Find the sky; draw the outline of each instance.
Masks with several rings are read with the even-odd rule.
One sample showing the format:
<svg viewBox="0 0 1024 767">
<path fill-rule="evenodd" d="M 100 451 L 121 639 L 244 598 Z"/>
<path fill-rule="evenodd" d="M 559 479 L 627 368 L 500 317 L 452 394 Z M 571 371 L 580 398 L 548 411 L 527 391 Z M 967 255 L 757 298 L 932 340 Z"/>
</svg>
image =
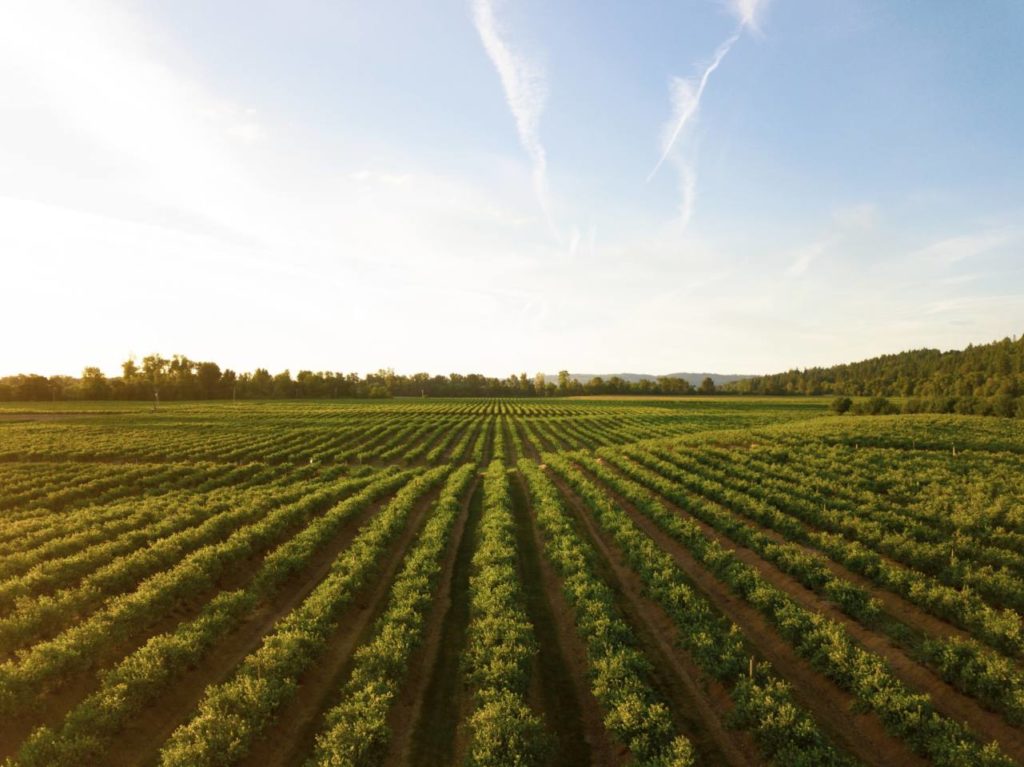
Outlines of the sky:
<svg viewBox="0 0 1024 767">
<path fill-rule="evenodd" d="M 433 372 L 677 372 L 762 373 L 850 361 L 911 348 L 956 348 L 1024 333 L 1024 4 L 1016 0 L 829 0 L 633 0 L 436 0 L 171 1 L 5 0 L 0 10 L 0 373 L 76 374 L 88 364 L 115 375 L 128 355 L 179 354 L 237 369 Z"/>
</svg>

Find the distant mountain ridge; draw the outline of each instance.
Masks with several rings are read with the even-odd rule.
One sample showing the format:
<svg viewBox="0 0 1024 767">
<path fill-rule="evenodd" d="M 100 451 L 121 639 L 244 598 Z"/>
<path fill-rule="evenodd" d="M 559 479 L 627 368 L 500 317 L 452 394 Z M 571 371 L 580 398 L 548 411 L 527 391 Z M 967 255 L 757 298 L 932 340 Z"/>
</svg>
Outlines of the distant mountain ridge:
<svg viewBox="0 0 1024 767">
<path fill-rule="evenodd" d="M 606 382 L 615 377 L 631 383 L 642 381 L 656 382 L 660 378 L 665 377 L 686 380 L 694 386 L 699 386 L 705 378 L 710 377 L 717 386 L 728 384 L 753 378 L 753 375 L 706 373 L 686 373 L 682 372 L 658 376 L 649 374 L 621 373 L 594 374 L 586 373 L 570 373 L 570 377 L 584 385 L 594 378 L 599 377 Z M 558 375 L 546 374 L 546 381 L 557 381 Z"/>
</svg>

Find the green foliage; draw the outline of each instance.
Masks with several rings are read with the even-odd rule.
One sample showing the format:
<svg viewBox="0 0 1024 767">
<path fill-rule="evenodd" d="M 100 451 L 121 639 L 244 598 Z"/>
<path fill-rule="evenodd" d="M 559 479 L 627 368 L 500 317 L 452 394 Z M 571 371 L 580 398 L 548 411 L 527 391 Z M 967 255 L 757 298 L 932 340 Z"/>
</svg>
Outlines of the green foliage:
<svg viewBox="0 0 1024 767">
<path fill-rule="evenodd" d="M 838 396 L 833 399 L 830 406 L 830 409 L 837 414 L 842 414 L 848 412 L 854 403 L 850 397 Z"/>
<path fill-rule="evenodd" d="M 726 385 L 726 389 L 739 393 L 770 395 L 777 394 L 830 394 L 879 398 L 905 396 L 904 412 L 939 412 L 1011 417 L 1024 415 L 1024 338 L 1005 339 L 987 344 L 970 346 L 961 351 L 915 350 L 827 368 L 812 368 L 747 379 Z M 877 413 L 880 402 L 863 408 L 860 412 Z"/>
<path fill-rule="evenodd" d="M 476 702 L 470 721 L 469 763 L 477 767 L 505 765 L 540 765 L 550 748 L 547 733 L 525 702 L 531 659 L 536 650 L 532 627 L 525 612 L 522 589 L 517 573 L 517 555 L 507 474 L 501 462 L 494 460 L 488 467 L 484 480 L 484 505 L 478 532 L 479 540 L 472 560 L 473 572 L 470 578 L 470 621 L 464 658 L 466 675 L 473 688 Z"/>
<path fill-rule="evenodd" d="M 692 746 L 684 736 L 676 734 L 668 709 L 647 681 L 648 667 L 646 659 L 636 648 L 630 627 L 619 614 L 612 589 L 595 574 L 592 562 L 597 554 L 574 531 L 551 480 L 532 462 L 522 459 L 517 466 L 529 484 L 537 520 L 544 534 L 546 552 L 563 581 L 563 592 L 575 612 L 577 632 L 586 644 L 591 673 L 591 690 L 606 712 L 604 723 L 610 733 L 629 748 L 641 765 L 688 765 L 693 763 Z"/>
<path fill-rule="evenodd" d="M 383 511 L 378 514 L 333 564 L 330 573 L 306 598 L 301 605 L 279 621 L 264 639 L 262 646 L 243 661 L 229 681 L 209 686 L 192 720 L 175 731 L 161 750 L 161 765 L 194 766 L 231 764 L 246 754 L 253 740 L 267 725 L 278 708 L 294 695 L 299 676 L 315 661 L 335 626 L 342 609 L 349 604 L 356 592 L 374 572 L 380 554 L 403 526 L 415 502 L 450 472 L 449 466 L 441 466 L 417 476 L 404 486 Z"/>
<path fill-rule="evenodd" d="M 680 629 L 680 640 L 700 668 L 731 687 L 733 696 L 743 713 L 736 720 L 737 724 L 751 731 L 768 757 L 781 752 L 803 764 L 841 765 L 848 762 L 834 750 L 807 714 L 793 702 L 786 687 L 778 684 L 766 665 L 761 671 L 761 683 L 751 688 L 738 685 L 748 667 L 749 654 L 743 645 L 738 628 L 716 614 L 708 602 L 689 587 L 669 556 L 655 545 L 604 493 L 565 458 L 546 455 L 546 460 L 583 497 L 601 525 L 613 535 L 629 561 L 641 576 L 654 599 L 671 615 Z M 652 495 L 639 484 L 604 469 L 601 465 L 584 454 L 575 454 L 573 458 L 608 482 L 618 492 L 676 535 L 700 546 L 708 541 L 692 524 L 688 525 L 655 501 Z M 769 724 L 764 718 L 778 711 L 780 706 L 795 726 L 791 730 Z"/>
<path fill-rule="evenodd" d="M 357 650 L 353 671 L 342 692 L 342 701 L 325 715 L 311 763 L 336 767 L 380 764 L 390 736 L 387 724 L 387 714 L 403 680 L 410 656 L 421 639 L 426 614 L 434 598 L 433 589 L 440 571 L 440 563 L 460 507 L 460 501 L 475 473 L 473 464 L 465 464 L 450 475 L 428 521 L 403 566 L 392 588 L 388 607 L 377 623 L 375 638 Z"/>
<path fill-rule="evenodd" d="M 877 714 L 890 732 L 906 740 L 913 749 L 940 765 L 1009 765 L 1013 763 L 994 744 L 981 745 L 966 726 L 936 713 L 927 695 L 914 695 L 896 678 L 883 660 L 855 644 L 841 625 L 824 616 L 805 610 L 782 591 L 765 581 L 754 568 L 743 563 L 716 542 L 700 534 L 694 528 L 649 499 L 641 508 L 667 533 L 684 545 L 692 555 L 742 598 L 765 615 L 801 656 L 855 697 L 860 705 Z"/>
</svg>

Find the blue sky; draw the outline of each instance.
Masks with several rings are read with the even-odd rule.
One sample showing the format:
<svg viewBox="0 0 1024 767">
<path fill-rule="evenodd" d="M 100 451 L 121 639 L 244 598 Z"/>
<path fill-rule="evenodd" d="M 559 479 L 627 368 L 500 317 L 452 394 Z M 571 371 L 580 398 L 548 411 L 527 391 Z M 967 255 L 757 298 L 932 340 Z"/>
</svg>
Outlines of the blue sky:
<svg viewBox="0 0 1024 767">
<path fill-rule="evenodd" d="M 762 372 L 847 361 L 920 346 L 951 348 L 1021 333 L 1024 319 L 1024 4 L 1011 0 L 974 3 L 864 0 L 696 0 L 630 3 L 469 0 L 462 2 L 13 2 L 0 5 L 0 252 L 8 286 L 0 315 L 6 329 L 0 371 L 74 372 L 91 363 L 113 373 L 128 354 L 182 353 L 234 367 L 451 372 L 674 371 Z"/>
</svg>

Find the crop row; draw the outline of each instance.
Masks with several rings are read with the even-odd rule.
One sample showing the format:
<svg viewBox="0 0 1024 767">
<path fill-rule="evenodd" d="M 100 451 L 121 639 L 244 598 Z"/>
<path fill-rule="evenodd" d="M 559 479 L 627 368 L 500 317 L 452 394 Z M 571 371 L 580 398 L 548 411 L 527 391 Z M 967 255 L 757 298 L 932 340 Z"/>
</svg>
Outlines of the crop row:
<svg viewBox="0 0 1024 767">
<path fill-rule="evenodd" d="M 626 447 L 626 454 L 668 476 L 689 489 L 724 505 L 782 534 L 789 540 L 811 545 L 846 567 L 929 612 L 967 630 L 997 650 L 1018 657 L 1024 657 L 1024 622 L 1016 610 L 992 608 L 979 596 L 968 589 L 955 589 L 919 571 L 888 559 L 860 541 L 855 534 L 838 531 L 831 521 L 833 516 L 820 508 L 796 502 L 787 496 L 772 496 L 772 502 L 756 487 L 750 484 L 740 485 L 726 476 L 702 476 L 674 454 L 654 453 Z M 661 464 L 651 463 L 654 458 Z"/>
<path fill-rule="evenodd" d="M 103 672 L 99 689 L 70 711 L 58 728 L 40 727 L 22 746 L 17 757 L 18 763 L 27 767 L 68 766 L 99 762 L 113 740 L 130 719 L 159 697 L 183 673 L 200 662 L 220 638 L 239 625 L 242 619 L 261 604 L 270 601 L 289 578 L 305 569 L 314 557 L 336 534 L 340 527 L 377 500 L 408 482 L 414 472 L 382 472 L 360 491 L 358 482 L 348 482 L 348 490 L 359 490 L 313 520 L 303 530 L 268 553 L 257 572 L 245 587 L 217 594 L 194 619 L 179 624 L 173 631 L 157 635 L 111 668 Z"/>
<path fill-rule="evenodd" d="M 638 528 L 625 512 L 611 502 L 606 492 L 590 481 L 568 460 L 561 456 L 548 454 L 544 457 L 547 464 L 563 478 L 583 500 L 601 527 L 613 538 L 643 582 L 648 593 L 667 612 L 679 629 L 679 642 L 701 670 L 727 685 L 737 710 L 736 724 L 750 730 L 767 757 L 778 762 L 812 765 L 847 765 L 849 760 L 832 746 L 811 717 L 795 703 L 788 686 L 775 675 L 768 664 L 762 662 L 760 671 L 751 676 L 747 650 L 738 627 L 720 616 L 706 599 L 692 588 L 669 556 Z"/>
<path fill-rule="evenodd" d="M 610 733 L 629 748 L 640 764 L 685 766 L 693 763 L 692 745 L 685 736 L 676 734 L 668 707 L 648 682 L 649 662 L 639 650 L 631 629 L 619 614 L 611 588 L 597 576 L 593 564 L 596 554 L 576 533 L 553 484 L 534 462 L 524 459 L 517 464 L 529 487 L 536 519 L 545 539 L 545 551 L 562 580 L 563 592 L 574 611 L 576 629 L 587 650 L 591 690 L 605 711 L 604 724 Z"/>
<path fill-rule="evenodd" d="M 470 617 L 464 659 L 466 672 L 474 692 L 474 706 L 469 718 L 470 741 L 468 762 L 475 767 L 529 766 L 542 764 L 550 744 L 542 722 L 525 701 L 532 655 L 536 650 L 533 628 L 525 612 L 523 591 L 517 573 L 517 554 L 507 472 L 500 461 L 492 461 L 484 477 L 483 511 L 479 524 L 477 547 L 473 555 L 470 582 Z"/>
<path fill-rule="evenodd" d="M 139 544 L 123 555 L 106 558 L 115 553 L 112 547 L 101 544 L 82 551 L 79 556 L 61 561 L 52 579 L 59 581 L 65 568 L 71 570 L 63 578 L 74 580 L 79 570 L 87 570 L 99 563 L 103 566 L 81 578 L 78 583 L 51 594 L 37 594 L 20 599 L 11 613 L 0 619 L 0 651 L 6 653 L 47 636 L 88 614 L 90 610 L 115 595 L 130 590 L 147 577 L 173 565 L 192 552 L 221 540 L 261 517 L 268 503 L 288 502 L 301 497 L 301 490 L 258 497 L 258 503 L 238 503 L 246 499 L 239 497 L 202 509 L 194 524 L 149 541 L 128 541 Z M 157 522 L 154 526 L 168 528 L 190 519 L 187 513 L 178 513 Z M 44 559 L 26 575 L 43 575 L 50 569 Z M 39 585 L 41 577 L 28 577 L 28 585 Z M 8 581 L 5 586 L 17 587 L 20 581 Z M 366 479 L 359 479 L 356 484 L 365 484 Z"/>
<path fill-rule="evenodd" d="M 405 525 L 416 502 L 450 473 L 450 466 L 440 466 L 422 473 L 403 486 L 392 501 L 367 525 L 333 564 L 329 573 L 296 609 L 280 620 L 264 638 L 260 648 L 245 658 L 228 681 L 208 687 L 192 719 L 173 732 L 161 751 L 161 764 L 193 767 L 231 764 L 247 752 L 252 742 L 272 719 L 275 712 L 295 694 L 300 676 L 315 662 L 334 630 L 341 613 L 378 567 L 378 561 L 388 545 Z"/>
<path fill-rule="evenodd" d="M 948 585 L 960 587 L 970 585 L 995 604 L 1024 610 L 1024 555 L 1018 550 L 1020 540 L 1011 540 L 1004 546 L 989 544 L 962 527 L 950 525 L 948 510 L 945 515 L 920 514 L 912 504 L 892 505 L 870 494 L 861 494 L 853 503 L 844 499 L 849 487 L 831 480 L 827 470 L 814 465 L 802 467 L 802 477 L 814 476 L 817 490 L 808 489 L 805 481 L 785 466 L 772 465 L 755 474 L 738 467 L 734 461 L 721 461 L 711 470 L 726 473 L 735 480 L 752 483 L 764 493 L 785 492 L 796 486 L 805 504 L 817 507 L 826 504 L 838 510 L 829 514 L 830 523 L 840 531 L 855 533 L 860 539 L 897 560 L 938 578 Z M 691 453 L 693 460 L 709 462 L 707 454 Z"/>
<path fill-rule="evenodd" d="M 725 509 L 686 492 L 680 485 L 630 460 L 609 451 L 601 455 L 628 478 L 645 486 L 739 544 L 748 548 L 802 584 L 835 603 L 841 610 L 866 626 L 888 628 L 887 624 L 880 620 L 880 604 L 863 589 L 832 573 L 820 555 L 808 552 L 792 543 L 780 543 L 739 520 Z M 957 640 L 937 639 L 915 641 L 914 633 L 888 630 L 893 641 L 908 645 L 912 653 L 933 660 L 932 666 L 945 680 L 955 684 L 967 693 L 986 701 L 992 708 L 1003 713 L 1011 723 L 1021 722 L 1024 714 L 1021 675 L 1012 663 L 973 642 L 963 643 Z M 623 494 L 630 492 L 627 480 L 585 455 L 575 459 L 608 486 Z"/>
<path fill-rule="evenodd" d="M 411 654 L 422 639 L 425 620 L 434 598 L 434 588 L 442 568 L 442 560 L 464 496 L 476 470 L 472 464 L 465 464 L 449 476 L 435 507 L 393 585 L 388 606 L 376 625 L 374 638 L 356 652 L 353 669 L 342 691 L 341 702 L 327 712 L 317 738 L 313 762 L 334 767 L 351 767 L 380 764 L 390 737 L 387 715 L 404 679 Z"/>
<path fill-rule="evenodd" d="M 129 641 L 187 597 L 209 591 L 223 572 L 235 564 L 274 545 L 282 536 L 332 505 L 351 491 L 352 482 L 341 482 L 317 490 L 290 504 L 275 507 L 274 502 L 253 503 L 255 522 L 234 532 L 224 541 L 199 548 L 170 568 L 153 575 L 139 583 L 133 592 L 112 601 L 86 620 L 64 631 L 52 639 L 40 642 L 20 652 L 17 657 L 0 665 L 0 713 L 9 713 L 37 701 L 48 688 L 59 683 L 61 678 L 70 672 L 86 668 L 95 663 L 97 654 L 112 643 Z"/>
<path fill-rule="evenodd" d="M 941 715 L 934 708 L 927 694 L 914 693 L 895 677 L 882 658 L 857 646 L 841 625 L 830 619 L 802 608 L 783 592 L 765 581 L 755 569 L 741 562 L 730 552 L 704 535 L 696 524 L 671 512 L 642 486 L 627 479 L 619 483 L 625 497 L 669 535 L 680 543 L 719 579 L 772 622 L 783 637 L 812 665 L 854 696 L 860 706 L 877 714 L 890 732 L 904 740 L 914 750 L 939 765 L 1013 765 L 996 743 L 981 745 L 965 726 Z"/>
</svg>

